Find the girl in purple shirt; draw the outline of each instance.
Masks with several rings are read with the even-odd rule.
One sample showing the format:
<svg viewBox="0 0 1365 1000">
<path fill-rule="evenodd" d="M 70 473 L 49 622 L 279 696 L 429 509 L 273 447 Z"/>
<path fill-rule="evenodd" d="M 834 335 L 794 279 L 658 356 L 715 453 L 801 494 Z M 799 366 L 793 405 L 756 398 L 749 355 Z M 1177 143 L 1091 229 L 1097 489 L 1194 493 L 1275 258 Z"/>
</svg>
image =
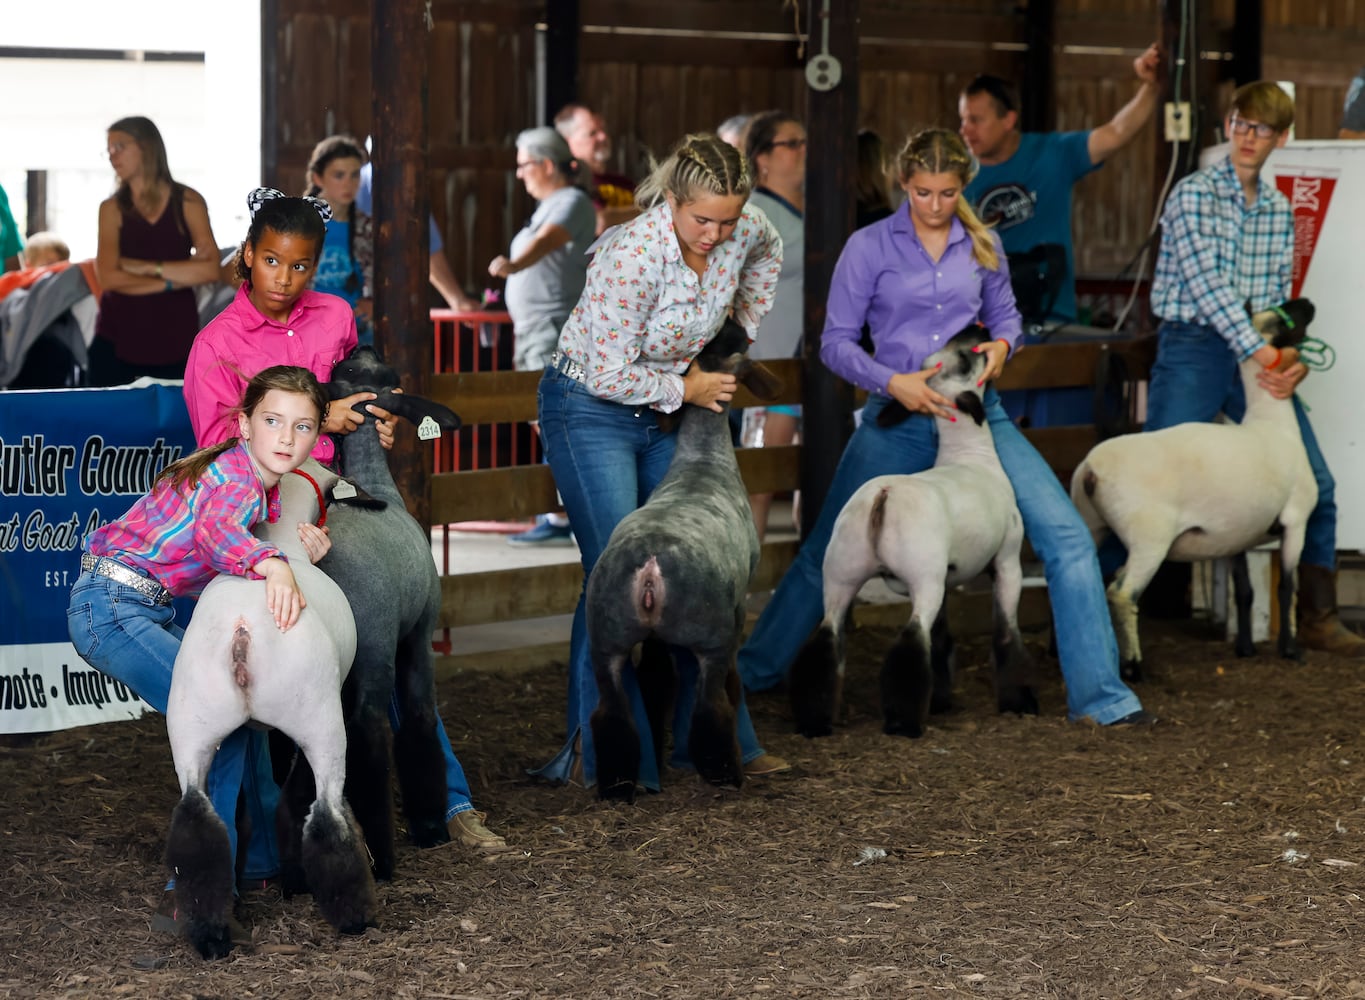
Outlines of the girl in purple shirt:
<svg viewBox="0 0 1365 1000">
<path fill-rule="evenodd" d="M 328 399 L 315 377 L 303 368 L 277 365 L 259 373 L 249 381 L 237 417 L 237 435 L 214 447 L 202 449 L 165 468 L 150 491 L 121 518 L 98 529 L 87 538 L 81 574 L 72 589 L 68 611 L 69 635 L 74 648 L 90 665 L 122 682 L 160 713 L 166 710 L 173 667 L 184 632 L 175 622 L 171 598 L 197 594 L 219 572 L 265 580 L 268 604 L 281 631 L 295 625 L 306 603 L 286 559 L 277 548 L 254 537 L 250 528 L 263 519 L 279 517 L 278 484 L 282 476 L 302 465 L 313 448 Z M 224 740 L 209 770 L 207 792 L 215 811 L 226 824 L 234 858 L 237 838 L 235 818 L 238 793 L 243 787 L 250 802 L 257 797 L 255 769 L 247 766 L 249 730 L 241 728 Z M 243 875 L 263 879 L 278 870 L 278 858 L 268 837 L 258 843 L 254 836 Z M 298 533 L 313 563 L 331 548 L 326 530 L 301 522 Z M 174 929 L 174 911 L 167 896 L 153 929 Z"/>
<path fill-rule="evenodd" d="M 835 521 L 844 504 L 863 483 L 879 475 L 917 473 L 933 466 L 937 451 L 936 416 L 955 420 L 953 403 L 929 387 L 923 361 L 967 325 L 979 321 L 1000 338 L 978 349 L 990 354 L 985 380 L 997 378 L 1022 330 L 1000 242 L 976 217 L 961 193 L 973 174 L 973 162 L 960 136 L 935 128 L 913 135 L 898 157 L 899 176 L 909 206 L 851 235 L 832 277 L 820 357 L 830 370 L 870 393 L 861 424 L 848 443 L 817 521 L 739 655 L 739 671 L 747 689 L 762 690 L 778 684 L 823 613 L 822 563 Z M 1012 483 L 1030 542 L 1044 562 L 1071 719 L 1088 717 L 1101 724 L 1142 721 L 1145 716 L 1135 695 L 1119 679 L 1117 651 L 1092 538 L 1052 470 L 1002 411 L 995 389 L 988 388 L 983 398 L 998 456 Z M 913 414 L 895 427 L 879 428 L 874 417 L 894 398 Z M 869 354 L 859 344 L 863 323 L 870 328 L 874 352 Z"/>
</svg>

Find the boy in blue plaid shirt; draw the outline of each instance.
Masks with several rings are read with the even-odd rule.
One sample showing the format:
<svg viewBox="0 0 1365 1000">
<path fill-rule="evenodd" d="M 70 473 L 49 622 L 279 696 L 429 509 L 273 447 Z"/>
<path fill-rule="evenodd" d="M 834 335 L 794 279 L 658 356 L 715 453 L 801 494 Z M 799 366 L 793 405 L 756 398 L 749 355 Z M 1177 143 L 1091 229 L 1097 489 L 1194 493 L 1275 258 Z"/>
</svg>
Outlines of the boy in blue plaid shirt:
<svg viewBox="0 0 1365 1000">
<path fill-rule="evenodd" d="M 1290 296 L 1293 255 L 1293 215 L 1287 199 L 1260 175 L 1272 151 L 1284 145 L 1294 118 L 1293 100 L 1276 84 L 1262 80 L 1236 90 L 1224 126 L 1231 146 L 1224 159 L 1182 180 L 1172 192 L 1162 214 L 1162 237 L 1152 290 L 1152 312 L 1161 318 L 1157 358 L 1151 373 L 1146 430 L 1156 430 L 1186 422 L 1213 420 L 1219 411 L 1239 422 L 1246 411 L 1238 365 L 1250 357 L 1264 366 L 1257 380 L 1277 398 L 1290 398 L 1307 373 L 1295 350 L 1271 348 L 1252 327 L 1245 307 L 1258 311 L 1278 305 Z M 1301 646 L 1365 658 L 1365 641 L 1342 626 L 1336 608 L 1336 488 L 1301 403 L 1293 403 L 1318 490 L 1318 503 L 1310 517 L 1299 567 L 1298 638 Z"/>
</svg>

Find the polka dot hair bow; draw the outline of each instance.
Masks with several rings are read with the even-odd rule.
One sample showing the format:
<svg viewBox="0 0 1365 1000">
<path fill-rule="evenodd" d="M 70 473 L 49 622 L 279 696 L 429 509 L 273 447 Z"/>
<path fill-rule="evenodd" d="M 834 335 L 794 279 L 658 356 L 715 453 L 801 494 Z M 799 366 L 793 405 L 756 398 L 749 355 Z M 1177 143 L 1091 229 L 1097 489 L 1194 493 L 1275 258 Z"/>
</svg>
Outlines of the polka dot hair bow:
<svg viewBox="0 0 1365 1000">
<path fill-rule="evenodd" d="M 247 198 L 247 202 L 251 216 L 254 217 L 264 203 L 272 199 L 290 197 L 275 189 L 264 187 L 259 187 L 250 192 Z M 324 222 L 331 221 L 332 215 L 330 207 L 325 200 L 305 195 L 302 200 L 313 206 L 318 212 Z"/>
</svg>

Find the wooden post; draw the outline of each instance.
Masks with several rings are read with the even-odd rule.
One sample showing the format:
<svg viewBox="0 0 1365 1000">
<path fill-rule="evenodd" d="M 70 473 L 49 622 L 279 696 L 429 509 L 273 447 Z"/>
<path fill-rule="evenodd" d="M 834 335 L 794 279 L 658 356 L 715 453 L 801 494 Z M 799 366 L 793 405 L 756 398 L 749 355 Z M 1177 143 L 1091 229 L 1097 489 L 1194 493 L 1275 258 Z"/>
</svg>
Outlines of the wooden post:
<svg viewBox="0 0 1365 1000">
<path fill-rule="evenodd" d="M 285 190 L 293 190 L 281 184 L 278 177 L 279 113 L 279 92 L 285 89 L 285 84 L 280 78 L 279 61 L 281 24 L 279 0 L 260 0 L 261 48 L 260 78 L 261 92 L 261 145 L 260 176 L 263 182 L 273 183 Z"/>
<path fill-rule="evenodd" d="M 48 175 L 46 170 L 28 170 L 26 176 L 26 236 L 49 229 L 47 214 L 48 204 Z"/>
<path fill-rule="evenodd" d="M 836 0 L 828 5 L 828 54 L 840 62 L 840 81 L 830 90 L 807 89 L 806 124 L 813 141 L 807 147 L 806 211 L 805 216 L 803 438 L 801 452 L 801 530 L 804 537 L 812 531 L 851 430 L 852 387 L 831 373 L 818 358 L 830 280 L 838 255 L 854 227 L 855 207 L 856 135 L 859 109 L 858 0 Z M 821 0 L 810 0 L 808 60 L 820 58 L 824 30 Z"/>
<path fill-rule="evenodd" d="M 1238 87 L 1262 79 L 1263 15 L 1263 0 L 1236 0 L 1232 38 L 1232 54 L 1231 71 L 1234 82 Z"/>
<path fill-rule="evenodd" d="M 429 34 L 424 0 L 371 0 L 371 51 L 373 86 L 373 198 L 375 242 L 374 309 L 376 345 L 387 362 L 400 373 L 405 391 L 424 395 L 432 367 L 431 328 L 427 299 L 429 260 L 429 201 L 426 184 Z M 411 425 L 401 421 L 391 459 L 395 479 L 413 516 L 425 526 L 430 522 L 431 444 L 418 441 Z"/>
<path fill-rule="evenodd" d="M 545 21 L 546 25 L 544 57 L 545 68 L 543 102 L 543 120 L 546 125 L 553 124 L 553 116 L 566 105 L 578 101 L 577 79 L 578 75 L 580 17 L 578 0 L 554 0 L 547 5 Z"/>
<path fill-rule="evenodd" d="M 1020 129 L 1027 132 L 1047 132 L 1055 130 L 1056 114 L 1056 86 L 1053 41 L 1055 34 L 1055 0 L 1029 0 L 1025 9 L 1027 50 L 1024 55 L 1024 78 L 1018 82 L 1021 102 Z"/>
</svg>

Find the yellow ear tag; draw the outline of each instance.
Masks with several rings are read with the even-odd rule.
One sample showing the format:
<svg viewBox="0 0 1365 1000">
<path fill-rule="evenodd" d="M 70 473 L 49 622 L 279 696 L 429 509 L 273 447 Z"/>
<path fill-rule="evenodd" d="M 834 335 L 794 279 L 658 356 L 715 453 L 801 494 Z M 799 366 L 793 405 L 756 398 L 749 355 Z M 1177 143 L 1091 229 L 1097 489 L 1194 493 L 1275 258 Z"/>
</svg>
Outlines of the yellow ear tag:
<svg viewBox="0 0 1365 1000">
<path fill-rule="evenodd" d="M 436 439 L 442 436 L 442 431 L 440 425 L 430 416 L 425 416 L 417 427 L 417 435 L 419 439 L 424 441 Z"/>
</svg>

